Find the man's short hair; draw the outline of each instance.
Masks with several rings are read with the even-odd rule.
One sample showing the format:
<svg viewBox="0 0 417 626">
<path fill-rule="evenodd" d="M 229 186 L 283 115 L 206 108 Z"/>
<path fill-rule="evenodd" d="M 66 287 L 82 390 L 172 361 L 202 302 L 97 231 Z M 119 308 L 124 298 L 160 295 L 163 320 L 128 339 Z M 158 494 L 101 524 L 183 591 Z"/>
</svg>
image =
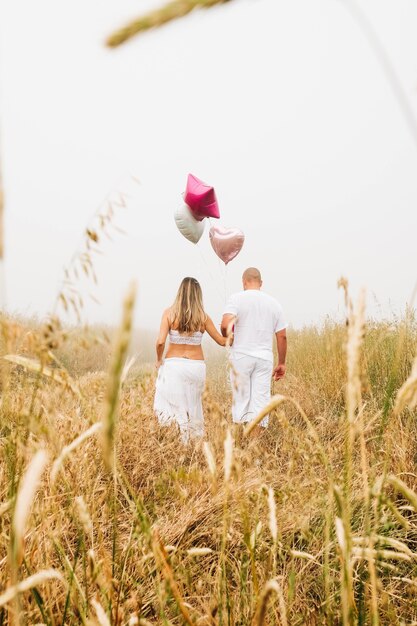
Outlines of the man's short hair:
<svg viewBox="0 0 417 626">
<path fill-rule="evenodd" d="M 248 282 L 262 282 L 261 274 L 259 270 L 258 269 L 253 267 L 248 267 L 244 272 L 242 278 L 243 281 Z"/>
</svg>

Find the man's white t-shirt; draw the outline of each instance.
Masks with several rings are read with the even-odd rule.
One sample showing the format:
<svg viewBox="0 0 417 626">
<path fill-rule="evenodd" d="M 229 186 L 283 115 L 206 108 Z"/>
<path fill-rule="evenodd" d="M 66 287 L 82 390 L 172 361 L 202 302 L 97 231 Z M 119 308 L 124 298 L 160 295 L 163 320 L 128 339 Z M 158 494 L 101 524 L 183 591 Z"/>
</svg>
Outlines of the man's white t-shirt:
<svg viewBox="0 0 417 626">
<path fill-rule="evenodd" d="M 234 328 L 234 339 L 232 349 L 233 356 L 236 357 L 245 355 L 267 360 L 273 362 L 273 352 L 272 348 L 274 334 L 286 328 L 287 324 L 284 317 L 281 305 L 271 296 L 260 290 L 254 289 L 248 289 L 231 295 L 223 313 L 237 316 Z"/>
</svg>

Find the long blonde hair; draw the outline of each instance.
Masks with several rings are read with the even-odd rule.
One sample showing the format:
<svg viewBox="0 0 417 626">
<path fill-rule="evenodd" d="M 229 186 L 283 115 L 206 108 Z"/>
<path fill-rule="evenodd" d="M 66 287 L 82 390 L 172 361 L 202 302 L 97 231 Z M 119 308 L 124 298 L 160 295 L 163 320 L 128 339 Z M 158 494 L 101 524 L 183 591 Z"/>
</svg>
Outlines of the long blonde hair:
<svg viewBox="0 0 417 626">
<path fill-rule="evenodd" d="M 171 308 L 169 317 L 171 326 L 175 326 L 175 329 L 182 333 L 190 333 L 203 330 L 206 322 L 207 316 L 204 310 L 203 303 L 201 286 L 195 278 L 189 277 L 185 277 L 182 281 L 178 290 L 174 303 Z"/>
</svg>

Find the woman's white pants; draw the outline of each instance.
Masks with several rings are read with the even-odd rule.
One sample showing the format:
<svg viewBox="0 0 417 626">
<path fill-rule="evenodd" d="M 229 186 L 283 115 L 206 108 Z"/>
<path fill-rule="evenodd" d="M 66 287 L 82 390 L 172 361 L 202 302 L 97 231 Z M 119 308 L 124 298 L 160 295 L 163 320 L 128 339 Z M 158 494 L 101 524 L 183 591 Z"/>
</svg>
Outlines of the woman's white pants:
<svg viewBox="0 0 417 626">
<path fill-rule="evenodd" d="M 185 442 L 191 437 L 202 436 L 204 432 L 204 420 L 202 406 L 202 394 L 204 390 L 206 375 L 206 366 L 204 361 L 184 358 L 167 358 L 159 369 L 156 384 L 154 403 L 154 411 L 161 425 L 178 424 L 182 437 Z"/>
</svg>

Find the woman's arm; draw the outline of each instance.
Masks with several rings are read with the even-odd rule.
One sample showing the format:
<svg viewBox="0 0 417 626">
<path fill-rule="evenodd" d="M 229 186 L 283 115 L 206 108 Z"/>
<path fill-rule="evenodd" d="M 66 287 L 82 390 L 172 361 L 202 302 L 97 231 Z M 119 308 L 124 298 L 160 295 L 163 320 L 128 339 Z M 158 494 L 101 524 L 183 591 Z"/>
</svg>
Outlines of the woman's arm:
<svg viewBox="0 0 417 626">
<path fill-rule="evenodd" d="M 227 337 L 229 333 L 230 335 L 232 332 L 233 325 L 236 320 L 236 315 L 227 313 L 226 312 L 223 316 L 221 324 L 221 332 L 224 337 Z"/>
<path fill-rule="evenodd" d="M 228 339 L 227 337 L 223 337 L 217 330 L 213 322 L 209 316 L 207 316 L 206 324 L 205 325 L 205 329 L 210 336 L 218 345 L 225 346 L 227 345 Z"/>
<path fill-rule="evenodd" d="M 156 351 L 157 363 L 156 362 L 157 369 L 161 365 L 165 347 L 166 340 L 169 330 L 169 321 L 168 314 L 169 310 L 168 309 L 164 311 L 162 316 L 159 334 L 156 343 Z"/>
</svg>

